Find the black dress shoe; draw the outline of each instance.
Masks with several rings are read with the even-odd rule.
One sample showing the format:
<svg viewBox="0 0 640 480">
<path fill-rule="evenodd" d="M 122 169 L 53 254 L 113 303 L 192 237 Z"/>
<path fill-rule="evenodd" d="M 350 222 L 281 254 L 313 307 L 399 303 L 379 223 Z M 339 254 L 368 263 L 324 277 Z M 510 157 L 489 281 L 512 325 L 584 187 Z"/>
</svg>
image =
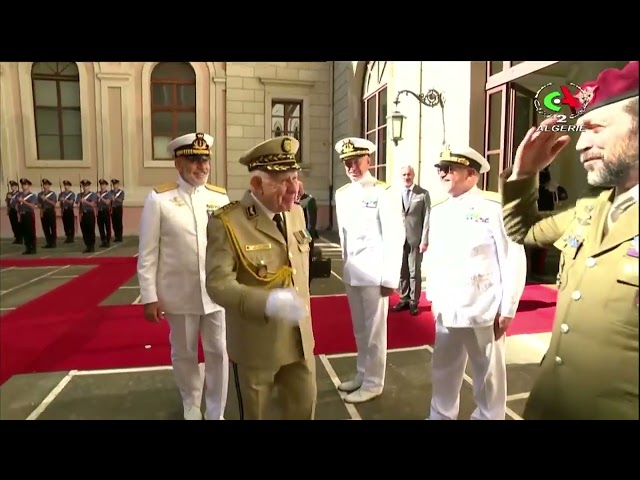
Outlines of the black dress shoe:
<svg viewBox="0 0 640 480">
<path fill-rule="evenodd" d="M 409 303 L 410 302 L 402 301 L 392 307 L 392 311 L 397 312 L 409 309 L 410 308 Z"/>
<path fill-rule="evenodd" d="M 411 303 L 409 307 L 410 313 L 411 315 L 415 316 L 419 314 L 419 312 L 417 304 L 413 303 Z"/>
</svg>

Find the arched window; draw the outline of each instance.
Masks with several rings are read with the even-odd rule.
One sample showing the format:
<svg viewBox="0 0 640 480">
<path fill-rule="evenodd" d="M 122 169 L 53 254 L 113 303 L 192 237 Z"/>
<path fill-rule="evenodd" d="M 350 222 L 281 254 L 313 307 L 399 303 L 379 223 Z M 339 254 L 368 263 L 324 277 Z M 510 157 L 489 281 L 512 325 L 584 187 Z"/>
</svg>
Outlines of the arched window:
<svg viewBox="0 0 640 480">
<path fill-rule="evenodd" d="M 37 62 L 32 65 L 31 75 L 34 101 L 34 113 L 36 134 L 37 154 L 39 160 L 83 160 L 81 117 L 80 90 L 78 66 L 75 62 Z"/>
<path fill-rule="evenodd" d="M 196 75 L 191 65 L 185 62 L 167 62 L 157 64 L 154 68 L 151 75 L 151 104 L 153 155 L 153 159 L 168 159 L 172 157 L 166 150 L 169 142 L 174 138 L 184 134 L 196 132 Z"/>
<path fill-rule="evenodd" d="M 300 143 L 300 147 L 296 155 L 299 164 L 302 160 L 302 142 L 301 129 L 303 101 L 284 101 L 272 100 L 272 136 L 276 137 L 285 135 L 295 137 Z"/>
<path fill-rule="evenodd" d="M 387 62 L 380 62 L 377 61 L 369 63 L 365 76 L 363 90 L 363 131 L 364 137 L 376 144 L 377 149 L 371 160 L 371 172 L 373 176 L 382 181 L 386 181 L 386 156 L 387 134 L 386 126 L 387 122 L 387 83 L 388 75 Z"/>
</svg>

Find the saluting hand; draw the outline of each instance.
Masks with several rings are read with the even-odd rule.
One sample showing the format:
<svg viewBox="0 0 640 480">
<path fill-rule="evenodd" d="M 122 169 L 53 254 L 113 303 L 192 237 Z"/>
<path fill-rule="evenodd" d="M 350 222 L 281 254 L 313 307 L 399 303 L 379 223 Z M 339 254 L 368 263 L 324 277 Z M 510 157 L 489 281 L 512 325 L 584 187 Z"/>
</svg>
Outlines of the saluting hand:
<svg viewBox="0 0 640 480">
<path fill-rule="evenodd" d="M 568 144 L 570 139 L 569 135 L 551 131 L 553 125 L 557 124 L 558 118 L 553 116 L 541 122 L 540 127 L 546 128 L 550 131 L 537 131 L 537 127 L 531 127 L 516 150 L 513 166 L 513 177 L 518 178 L 522 178 L 535 175 L 553 162 L 561 150 Z"/>
<path fill-rule="evenodd" d="M 153 302 L 144 305 L 144 315 L 147 320 L 151 322 L 156 323 L 165 318 L 165 313 L 162 308 L 159 302 Z"/>
</svg>

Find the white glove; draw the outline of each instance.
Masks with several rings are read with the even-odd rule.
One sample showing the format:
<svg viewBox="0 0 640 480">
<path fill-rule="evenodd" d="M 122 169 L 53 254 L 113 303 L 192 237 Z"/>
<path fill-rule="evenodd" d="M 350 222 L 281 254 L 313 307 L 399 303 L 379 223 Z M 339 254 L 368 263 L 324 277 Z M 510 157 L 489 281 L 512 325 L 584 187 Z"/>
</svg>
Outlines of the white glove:
<svg viewBox="0 0 640 480">
<path fill-rule="evenodd" d="M 290 288 L 284 289 L 273 289 L 269 295 L 266 303 L 265 312 L 268 317 L 273 318 L 295 325 L 299 324 L 300 320 L 306 315 L 306 309 L 304 303 L 294 290 Z"/>
</svg>

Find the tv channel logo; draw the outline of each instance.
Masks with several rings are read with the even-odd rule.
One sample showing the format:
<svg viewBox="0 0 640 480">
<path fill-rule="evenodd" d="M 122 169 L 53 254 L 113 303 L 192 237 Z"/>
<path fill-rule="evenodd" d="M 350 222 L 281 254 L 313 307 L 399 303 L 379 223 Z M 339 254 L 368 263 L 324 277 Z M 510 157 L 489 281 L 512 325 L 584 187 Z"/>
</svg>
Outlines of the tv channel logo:
<svg viewBox="0 0 640 480">
<path fill-rule="evenodd" d="M 534 98 L 534 106 L 538 114 L 546 118 L 554 116 L 557 118 L 557 123 L 550 128 L 538 127 L 538 131 L 549 130 L 559 132 L 580 132 L 584 130 L 582 126 L 568 121 L 575 120 L 583 114 L 589 103 L 590 95 L 578 85 L 569 81 L 566 85 L 557 85 L 553 83 L 549 83 L 538 89 Z"/>
</svg>

